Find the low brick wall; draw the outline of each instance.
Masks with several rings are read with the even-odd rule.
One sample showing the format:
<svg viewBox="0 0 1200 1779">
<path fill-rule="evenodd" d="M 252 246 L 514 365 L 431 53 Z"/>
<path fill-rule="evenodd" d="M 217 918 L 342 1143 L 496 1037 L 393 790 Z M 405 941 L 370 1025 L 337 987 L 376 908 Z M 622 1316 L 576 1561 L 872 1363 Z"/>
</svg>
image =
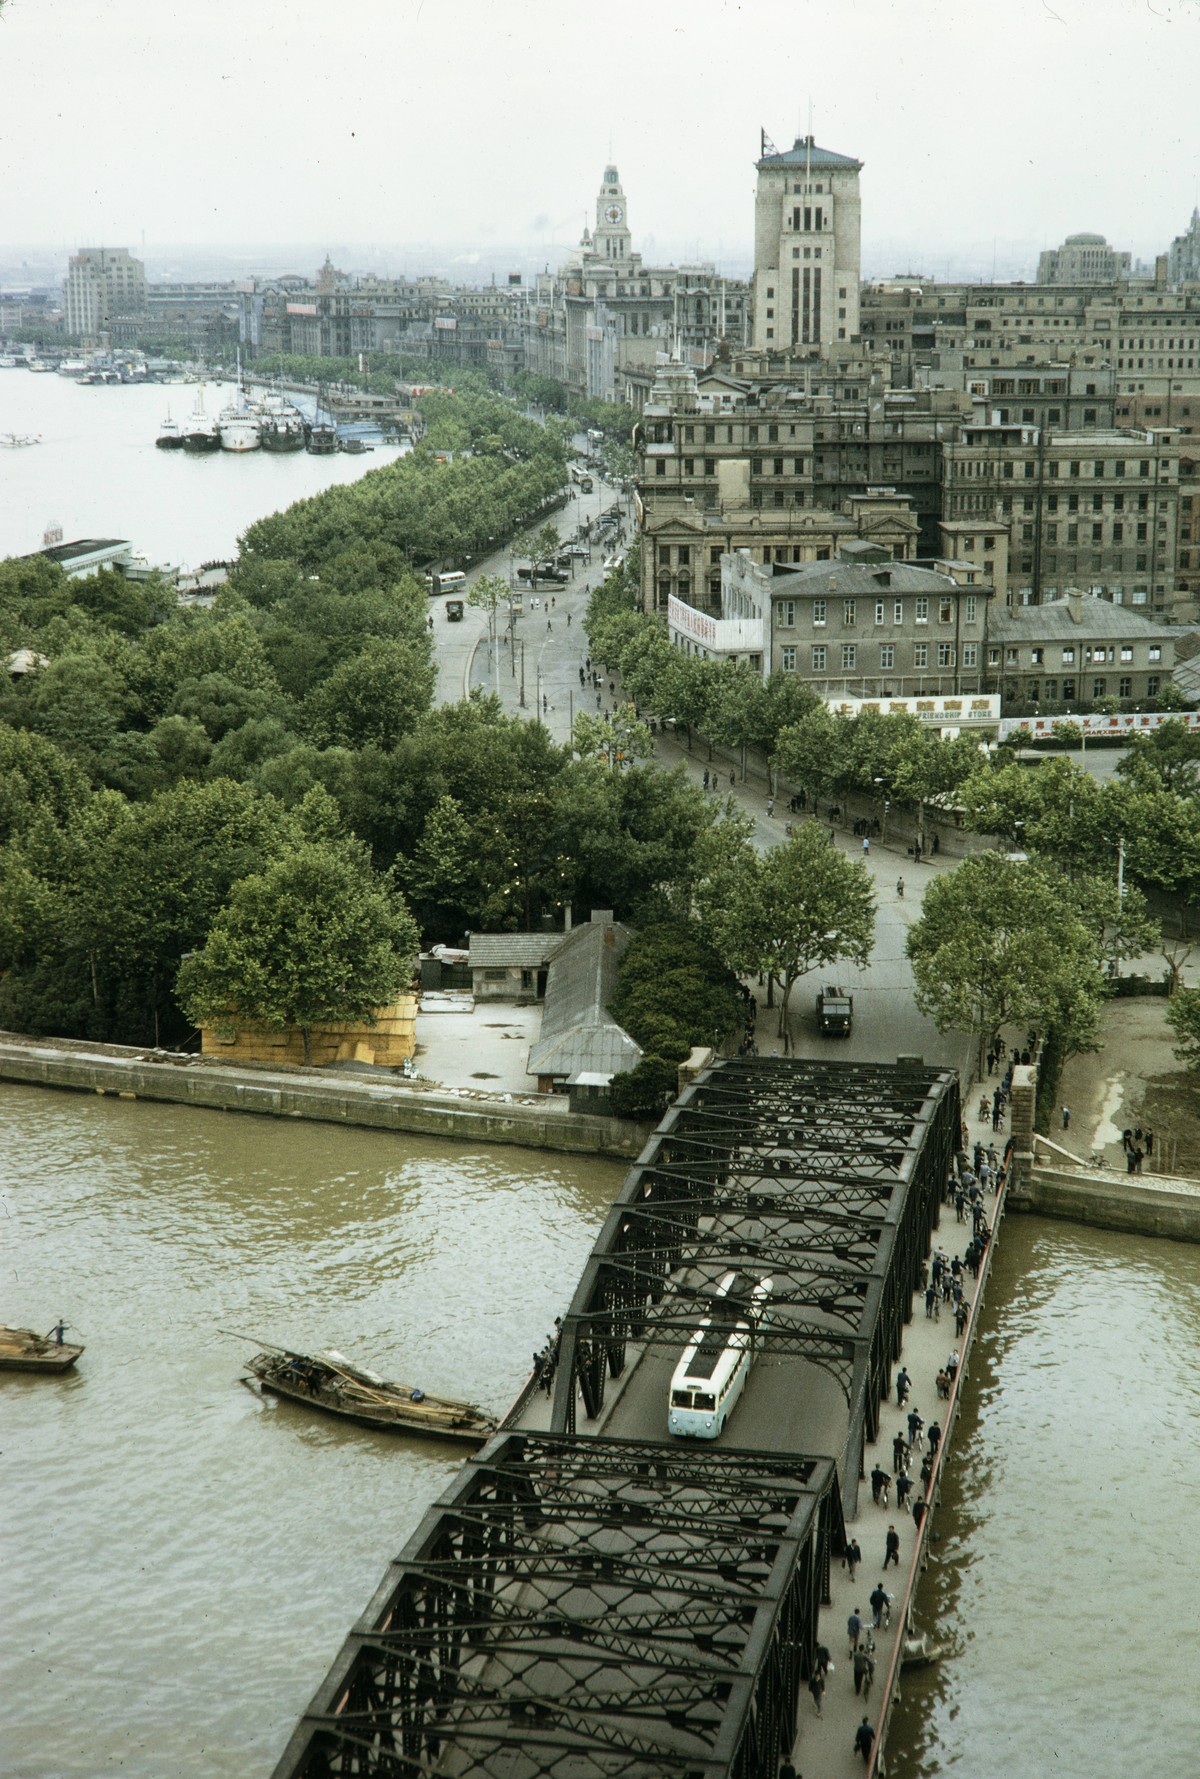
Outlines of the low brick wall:
<svg viewBox="0 0 1200 1779">
<path fill-rule="evenodd" d="M 646 1129 L 624 1120 L 571 1114 L 562 1098 L 533 1105 L 474 1099 L 462 1101 L 392 1079 L 376 1081 L 341 1072 L 323 1076 L 313 1071 L 243 1067 L 175 1053 L 149 1053 L 124 1047 L 76 1042 L 51 1043 L 14 1034 L 0 1034 L 0 1080 L 279 1117 L 304 1118 L 479 1143 L 505 1143 L 561 1152 L 632 1158 L 645 1146 Z"/>
<path fill-rule="evenodd" d="M 415 1028 L 418 1006 L 416 994 L 401 994 L 392 1004 L 376 1009 L 373 1023 L 321 1023 L 310 1028 L 311 1066 L 320 1067 L 339 1061 L 395 1068 L 416 1054 Z M 229 1032 L 210 1027 L 202 1028 L 202 1055 L 224 1061 L 262 1063 L 270 1066 L 305 1065 L 303 1032 L 298 1028 L 278 1030 L 247 1024 Z"/>
</svg>

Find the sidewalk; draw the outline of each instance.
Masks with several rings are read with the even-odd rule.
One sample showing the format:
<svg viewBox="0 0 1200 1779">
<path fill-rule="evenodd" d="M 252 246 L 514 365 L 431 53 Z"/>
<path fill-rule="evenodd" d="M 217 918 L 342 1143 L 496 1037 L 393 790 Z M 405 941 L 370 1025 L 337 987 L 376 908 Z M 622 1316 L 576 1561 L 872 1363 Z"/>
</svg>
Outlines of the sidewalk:
<svg viewBox="0 0 1200 1779">
<path fill-rule="evenodd" d="M 876 1726 L 885 1703 L 882 1690 L 897 1638 L 905 1636 L 903 1590 L 917 1537 L 910 1505 L 921 1498 L 920 1465 L 927 1448 L 925 1435 L 933 1422 L 943 1426 L 948 1403 L 938 1397 L 935 1379 L 953 1351 L 963 1352 L 958 1378 L 967 1377 L 977 1281 L 965 1270 L 964 1295 L 972 1311 L 962 1342 L 956 1338 L 952 1305 L 940 1304 L 940 1319 L 927 1318 L 923 1291 L 914 1294 L 910 1321 L 905 1327 L 900 1358 L 892 1369 L 889 1399 L 881 1406 L 879 1439 L 864 1449 L 864 1479 L 860 1487 L 858 1514 L 847 1524 L 847 1537 L 861 1545 L 862 1563 L 853 1583 L 843 1562 L 831 1568 L 831 1602 L 820 1611 L 817 1639 L 829 1649 L 832 1665 L 818 1718 L 806 1686 L 802 1685 L 798 1707 L 798 1732 L 791 1758 L 800 1774 L 832 1779 L 865 1771 L 860 1757 L 853 1752 L 854 1734 L 864 1715 Z M 870 1594 L 880 1581 L 893 1597 L 890 1626 L 874 1631 L 875 1679 L 866 1702 L 856 1691 L 846 1623 L 854 1609 L 871 1626 Z M 908 1411 L 919 1411 L 925 1424 L 920 1445 L 913 1448 L 910 1465 L 913 1487 L 907 1511 L 896 1506 L 892 1447 L 899 1431 L 907 1438 Z M 971 1237 L 971 1222 L 957 1223 L 953 1206 L 943 1206 L 933 1242 L 951 1258 L 962 1256 Z M 877 1464 L 893 1478 L 888 1507 L 876 1506 L 871 1497 L 870 1471 Z M 1003 1152 L 1004 1132 L 993 1133 L 965 1108 L 971 1146 L 977 1138 Z M 893 1525 L 900 1538 L 899 1564 L 883 1572 L 886 1534 Z M 909 1372 L 912 1387 L 905 1407 L 897 1406 L 895 1380 L 902 1366 Z M 995 1193 L 987 1193 L 983 1204 L 989 1223 L 995 1219 Z M 917 1625 L 916 1629 L 937 1635 L 937 1625 Z"/>
</svg>

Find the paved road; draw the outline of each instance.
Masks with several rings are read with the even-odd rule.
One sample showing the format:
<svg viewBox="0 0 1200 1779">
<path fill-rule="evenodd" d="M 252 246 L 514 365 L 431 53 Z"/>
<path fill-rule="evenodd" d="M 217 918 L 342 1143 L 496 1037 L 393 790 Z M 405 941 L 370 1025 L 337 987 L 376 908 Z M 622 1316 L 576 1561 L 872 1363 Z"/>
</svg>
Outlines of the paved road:
<svg viewBox="0 0 1200 1779">
<path fill-rule="evenodd" d="M 603 559 L 612 546 L 594 546 L 587 562 L 576 563 L 568 585 L 521 589 L 523 612 L 508 628 L 506 610 L 498 612 L 499 647 L 489 646 L 487 612 L 466 605 L 462 622 L 447 622 L 444 599 L 430 600 L 438 675 L 437 703 L 456 703 L 476 687 L 497 692 L 507 711 L 535 716 L 541 696 L 546 695 L 545 721 L 556 742 L 568 741 L 575 712 L 580 708 L 578 670 L 588 650 L 582 622 L 589 592 L 603 577 Z M 593 494 L 574 495 L 553 519 L 564 542 L 573 537 L 583 519 L 594 521 L 604 509 L 622 501 L 617 491 L 598 478 Z M 517 586 L 515 561 L 507 548 L 482 561 L 468 574 L 468 587 L 484 574 L 499 575 Z M 524 659 L 524 705 L 521 701 L 522 654 Z M 589 708 L 596 709 L 592 692 Z"/>
<path fill-rule="evenodd" d="M 484 610 L 467 606 L 462 623 L 447 623 L 442 600 L 431 600 L 439 671 L 438 702 L 455 702 L 475 687 L 496 692 L 507 712 L 542 719 L 556 742 L 568 742 L 577 711 L 612 710 L 620 701 L 620 686 L 604 674 L 600 690 L 579 682 L 581 668 L 587 681 L 588 638 L 582 624 L 590 589 L 602 579 L 605 548 L 596 547 L 587 563 L 578 563 L 568 585 L 522 592 L 524 612 L 491 648 Z M 841 982 L 855 997 L 855 1025 L 849 1040 L 821 1038 L 815 1021 L 816 974 L 793 988 L 789 1021 L 792 1054 L 857 1061 L 894 1061 L 901 1054 L 921 1056 L 926 1063 L 959 1069 L 965 1095 L 973 1074 L 973 1046 L 960 1033 L 941 1034 L 914 1006 L 912 974 L 904 951 L 908 926 L 919 916 L 922 890 L 935 872 L 953 868 L 953 861 L 934 860 L 917 865 L 900 850 L 875 843 L 864 861 L 875 882 L 878 904 L 876 945 L 867 970 L 838 964 L 824 976 Z M 721 791 L 753 818 L 755 843 L 765 848 L 785 838 L 786 811 L 767 816 L 766 786 L 752 777 L 729 788 L 727 765 L 722 772 Z M 563 539 L 573 536 L 580 521 L 621 502 L 618 492 L 598 479 L 594 493 L 573 498 L 555 518 Z M 655 756 L 666 769 L 681 765 L 699 785 L 709 767 L 707 750 L 698 745 L 693 755 L 677 735 L 659 734 Z M 783 1054 L 777 1011 L 767 1008 L 763 987 L 757 1031 L 760 1054 Z M 472 569 L 469 582 L 486 573 L 513 575 L 514 566 L 506 549 Z M 839 828 L 834 842 L 860 858 L 861 842 Z M 897 878 L 904 875 L 905 897 L 897 893 Z"/>
</svg>

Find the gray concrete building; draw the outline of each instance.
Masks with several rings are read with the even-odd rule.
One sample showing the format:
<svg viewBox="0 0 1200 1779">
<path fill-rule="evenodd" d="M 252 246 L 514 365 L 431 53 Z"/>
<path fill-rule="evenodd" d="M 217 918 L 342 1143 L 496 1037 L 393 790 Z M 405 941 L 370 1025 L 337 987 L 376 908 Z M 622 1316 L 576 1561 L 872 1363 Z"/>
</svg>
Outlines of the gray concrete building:
<svg viewBox="0 0 1200 1779">
<path fill-rule="evenodd" d="M 147 307 L 147 288 L 144 264 L 125 249 L 94 248 L 81 250 L 70 258 L 64 289 L 64 332 L 87 345 L 97 345 L 102 334 L 110 334 L 119 319 L 144 315 Z"/>
<path fill-rule="evenodd" d="M 1167 278 L 1170 285 L 1178 287 L 1187 282 L 1200 282 L 1200 208 L 1194 208 L 1187 230 L 1173 240 L 1167 254 Z"/>
<path fill-rule="evenodd" d="M 1050 601 L 1079 584 L 1115 603 L 1147 608 L 1161 615 L 1178 615 L 1177 571 L 1181 446 L 1177 437 L 1168 431 L 1121 429 L 1050 433 L 1026 425 L 965 426 L 958 441 L 943 444 L 943 516 L 948 522 L 1007 522 L 1009 529 L 1008 580 L 1013 604 Z"/>
<path fill-rule="evenodd" d="M 848 543 L 839 559 L 806 565 L 755 561 L 746 549 L 722 555 L 720 616 L 716 618 L 674 597 L 668 607 L 668 630 L 675 647 L 703 658 L 740 660 L 762 672 L 798 676 L 825 697 L 892 698 L 957 695 L 980 691 L 990 587 L 967 565 L 946 565 L 943 571 L 884 558 L 881 551 Z"/>
<path fill-rule="evenodd" d="M 1109 284 L 1120 278 L 1130 276 L 1131 254 L 1112 249 L 1102 235 L 1084 232 L 1069 235 L 1061 247 L 1044 251 L 1040 254 L 1037 275 L 1038 285 Z"/>
<path fill-rule="evenodd" d="M 860 160 L 818 146 L 811 135 L 797 139 L 789 151 L 778 153 L 764 134 L 758 163 L 755 207 L 754 346 L 767 350 L 807 351 L 813 356 L 826 356 L 858 335 L 861 240 Z"/>
<path fill-rule="evenodd" d="M 1154 699 L 1174 671 L 1176 630 L 1162 622 L 1072 589 L 1063 597 L 1040 605 L 997 609 L 990 617 L 987 636 L 986 689 L 1000 693 L 1003 714 L 1018 714 L 1114 699 L 1124 706 Z"/>
</svg>

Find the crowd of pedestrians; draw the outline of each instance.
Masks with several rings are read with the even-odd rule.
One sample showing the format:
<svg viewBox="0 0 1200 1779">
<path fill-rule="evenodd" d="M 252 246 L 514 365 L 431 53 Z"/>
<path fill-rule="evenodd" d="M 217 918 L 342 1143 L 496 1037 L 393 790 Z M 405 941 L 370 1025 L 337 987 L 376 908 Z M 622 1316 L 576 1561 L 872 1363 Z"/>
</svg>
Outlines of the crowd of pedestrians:
<svg viewBox="0 0 1200 1779">
<path fill-rule="evenodd" d="M 889 1517 L 883 1539 L 879 1579 L 866 1595 L 866 1610 L 857 1603 L 846 1620 L 849 1675 L 856 1697 L 866 1705 L 875 1679 L 878 1656 L 876 1636 L 890 1629 L 894 1600 L 885 1579 L 889 1567 L 900 1569 L 906 1546 L 906 1520 L 918 1532 L 927 1509 L 943 1433 L 942 1410 L 928 1423 L 914 1397 L 914 1381 L 907 1364 L 902 1364 L 894 1379 L 896 1423 L 880 1442 L 888 1457 L 879 1456 L 869 1474 L 872 1503 Z M 1005 1163 L 996 1144 L 985 1135 L 969 1146 L 966 1129 L 945 1183 L 944 1204 L 954 1209 L 956 1226 L 970 1225 L 970 1239 L 959 1253 L 936 1241 L 919 1277 L 918 1295 L 930 1320 L 938 1320 L 943 1311 L 955 1320 L 954 1344 L 930 1376 L 937 1403 L 949 1403 L 960 1371 L 962 1341 L 971 1318 L 970 1281 L 976 1281 L 991 1234 L 990 1218 Z M 875 1731 L 869 1716 L 864 1716 L 853 1734 L 853 1751 L 868 1763 L 873 1752 Z M 856 1535 L 846 1544 L 842 1561 L 852 1587 L 864 1557 Z M 821 1716 L 832 1669 L 828 1662 L 820 1666 L 819 1683 L 808 1682 L 816 1714 Z M 1002 1047 L 989 1058 L 992 1071 L 1005 1064 L 1004 1098 L 1020 1053 L 1010 1061 Z M 796 1772 L 787 1762 L 780 1770 L 780 1779 Z M 993 1108 L 989 1101 L 986 1122 L 990 1126 Z"/>
</svg>

